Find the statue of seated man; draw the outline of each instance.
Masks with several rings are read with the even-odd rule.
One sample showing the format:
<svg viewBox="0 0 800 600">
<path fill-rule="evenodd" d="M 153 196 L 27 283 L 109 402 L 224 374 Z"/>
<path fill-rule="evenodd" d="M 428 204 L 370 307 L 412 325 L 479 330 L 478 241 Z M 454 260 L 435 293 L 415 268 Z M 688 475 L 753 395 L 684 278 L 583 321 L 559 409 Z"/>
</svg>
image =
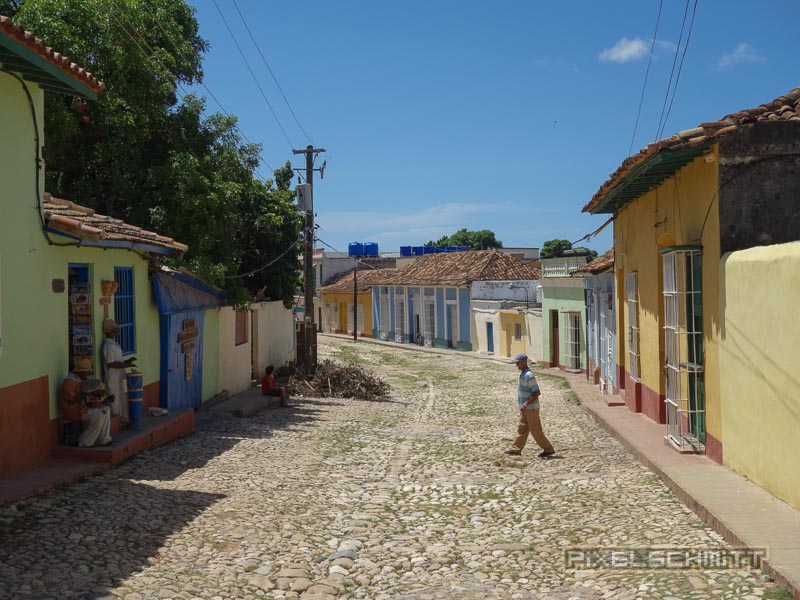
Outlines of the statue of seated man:
<svg viewBox="0 0 800 600">
<path fill-rule="evenodd" d="M 83 431 L 78 442 L 79 447 L 89 447 L 97 445 L 109 445 L 112 441 L 109 431 L 110 427 L 111 413 L 109 404 L 113 401 L 113 397 L 107 395 L 105 387 L 101 381 L 91 378 L 92 372 L 92 360 L 88 357 L 75 357 L 73 370 L 63 381 L 59 390 L 59 405 L 62 418 L 84 422 Z"/>
</svg>

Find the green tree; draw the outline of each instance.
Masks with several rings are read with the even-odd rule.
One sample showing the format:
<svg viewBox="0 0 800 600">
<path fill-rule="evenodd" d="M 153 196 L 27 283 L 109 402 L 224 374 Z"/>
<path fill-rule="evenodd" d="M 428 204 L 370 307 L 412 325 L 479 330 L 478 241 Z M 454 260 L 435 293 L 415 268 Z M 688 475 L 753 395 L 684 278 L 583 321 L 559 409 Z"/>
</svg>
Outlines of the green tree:
<svg viewBox="0 0 800 600">
<path fill-rule="evenodd" d="M 557 257 L 565 250 L 568 250 L 572 248 L 572 243 L 565 239 L 553 239 L 544 242 L 540 252 L 541 259 Z"/>
<path fill-rule="evenodd" d="M 495 233 L 487 229 L 476 231 L 470 231 L 465 228 L 463 228 L 449 236 L 444 236 L 435 242 L 430 240 L 424 245 L 429 246 L 466 246 L 471 250 L 478 250 L 503 247 L 502 242 L 496 239 Z"/>
<path fill-rule="evenodd" d="M 291 193 L 284 170 L 272 180 L 261 182 L 255 176 L 259 163 L 260 147 L 242 142 L 233 116 L 205 115 L 205 100 L 189 94 L 179 98 L 179 88 L 202 80 L 202 54 L 209 46 L 200 36 L 193 9 L 183 0 L 25 0 L 0 0 L 0 9 L 15 10 L 14 22 L 32 31 L 103 81 L 107 89 L 95 103 L 46 93 L 45 107 L 47 190 L 147 229 L 154 229 L 189 245 L 183 264 L 212 283 L 228 290 L 230 300 L 239 305 L 261 291 L 289 305 L 297 278 L 297 258 L 294 252 L 287 252 L 273 265 L 245 278 L 240 276 L 274 259 L 296 240 L 301 225 L 291 207 Z"/>
</svg>

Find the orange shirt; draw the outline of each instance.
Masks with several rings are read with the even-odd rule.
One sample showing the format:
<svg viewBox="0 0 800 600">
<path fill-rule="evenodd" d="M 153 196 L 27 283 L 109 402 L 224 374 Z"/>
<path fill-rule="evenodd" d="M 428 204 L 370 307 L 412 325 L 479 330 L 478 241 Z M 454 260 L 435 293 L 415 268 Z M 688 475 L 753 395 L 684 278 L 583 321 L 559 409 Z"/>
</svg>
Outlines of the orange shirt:
<svg viewBox="0 0 800 600">
<path fill-rule="evenodd" d="M 58 395 L 60 411 L 63 418 L 70 420 L 82 420 L 87 410 L 86 404 L 83 399 L 74 399 L 80 392 L 81 379 L 76 375 L 70 373 L 61 384 Z"/>
<path fill-rule="evenodd" d="M 277 387 L 277 383 L 273 375 L 267 375 L 266 373 L 262 379 L 261 385 L 263 394 L 267 394 L 273 390 Z"/>
</svg>

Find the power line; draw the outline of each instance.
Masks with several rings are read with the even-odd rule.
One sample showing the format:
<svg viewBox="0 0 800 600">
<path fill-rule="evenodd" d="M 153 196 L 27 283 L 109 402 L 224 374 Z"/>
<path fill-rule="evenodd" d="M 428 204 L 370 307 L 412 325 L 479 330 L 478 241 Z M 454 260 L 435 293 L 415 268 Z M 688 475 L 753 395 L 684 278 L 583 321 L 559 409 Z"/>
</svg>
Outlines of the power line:
<svg viewBox="0 0 800 600">
<path fill-rule="evenodd" d="M 628 155 L 631 155 L 635 137 L 637 130 L 648 80 L 653 54 L 655 44 L 659 27 L 660 20 L 662 12 L 663 0 L 659 0 L 658 13 L 655 28 L 651 45 L 647 67 L 643 86 L 633 132 L 632 135 Z"/>
<path fill-rule="evenodd" d="M 186 61 L 186 57 L 178 46 L 172 39 L 169 33 L 164 29 L 156 15 L 152 12 L 146 2 L 141 4 L 151 16 L 156 24 L 173 47 L 180 58 Z M 225 116 L 229 118 L 233 118 L 238 120 L 238 118 L 230 114 L 211 90 L 202 80 L 195 71 L 195 76 L 198 82 L 214 101 Z M 234 127 L 249 145 L 261 145 L 252 142 L 239 126 L 238 123 L 234 123 Z M 275 170 L 270 165 L 263 156 L 263 151 L 260 151 L 260 157 L 266 167 L 272 172 Z M 256 169 L 253 171 L 264 181 L 268 180 Z M 146 58 L 153 58 L 155 54 L 150 57 L 142 51 Z M 142 39 L 146 45 L 148 43 Z M 167 69 L 162 64 L 161 67 Z M 113 10 L 111 13 L 113 19 Z"/>
<path fill-rule="evenodd" d="M 270 74 L 276 86 L 280 92 L 295 122 L 311 144 L 314 145 L 314 144 L 309 135 L 302 126 L 299 121 L 283 90 L 278 81 L 268 62 L 261 51 L 250 29 L 239 8 L 236 0 L 233 1 L 234 6 L 257 52 Z"/>
<path fill-rule="evenodd" d="M 251 271 L 247 273 L 234 275 L 230 276 L 226 276 L 226 279 L 236 279 L 241 278 L 248 277 L 259 272 L 264 270 L 268 268 L 274 264 L 282 258 L 298 245 L 297 240 L 288 247 L 277 257 L 266 264 Z"/>
<path fill-rule="evenodd" d="M 674 88 L 662 129 L 662 133 L 666 126 L 673 105 L 685 58 L 691 36 L 694 21 L 698 2 L 698 0 L 695 0 L 693 7 L 692 15 L 683 52 L 681 58 Z M 661 137 L 660 133 L 657 137 Z"/>
<path fill-rule="evenodd" d="M 683 36 L 690 0 L 686 0 L 685 9 L 678 41 L 677 43 L 671 71 L 663 103 L 655 140 L 657 141 L 660 137 L 662 130 L 662 125 L 672 83 L 678 56 Z"/>
<path fill-rule="evenodd" d="M 284 137 L 289 145 L 291 150 L 293 145 L 273 108 L 256 77 L 244 53 L 218 4 L 217 0 L 212 0 L 220 17 L 246 66 L 262 97 L 267 105 Z"/>
</svg>

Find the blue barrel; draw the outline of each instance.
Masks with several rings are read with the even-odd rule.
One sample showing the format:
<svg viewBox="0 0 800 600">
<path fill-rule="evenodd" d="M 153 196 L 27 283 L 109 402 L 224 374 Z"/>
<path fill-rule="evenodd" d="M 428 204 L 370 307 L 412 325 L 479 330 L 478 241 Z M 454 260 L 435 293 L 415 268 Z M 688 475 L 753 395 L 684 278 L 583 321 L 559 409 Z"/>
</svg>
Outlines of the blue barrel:
<svg viewBox="0 0 800 600">
<path fill-rule="evenodd" d="M 364 251 L 364 255 L 370 257 L 379 257 L 379 247 L 377 243 L 373 242 L 365 242 L 363 245 Z"/>
<path fill-rule="evenodd" d="M 131 372 L 126 375 L 127 380 L 129 416 L 129 428 L 137 430 L 141 429 L 143 408 L 142 404 L 143 400 L 143 377 L 142 373 L 136 372 Z"/>
<path fill-rule="evenodd" d="M 410 246 L 400 246 L 400 253 L 401 257 L 408 257 L 412 256 L 412 247 Z"/>
<path fill-rule="evenodd" d="M 416 246 L 412 248 L 412 255 L 415 256 L 419 256 L 423 255 L 424 251 L 424 247 L 422 246 Z"/>
<path fill-rule="evenodd" d="M 423 249 L 423 253 L 427 255 L 428 254 L 433 254 L 435 251 L 435 247 L 433 246 L 424 246 Z"/>
<path fill-rule="evenodd" d="M 363 256 L 365 252 L 364 251 L 364 244 L 359 242 L 353 242 L 348 244 L 348 256 Z"/>
</svg>

